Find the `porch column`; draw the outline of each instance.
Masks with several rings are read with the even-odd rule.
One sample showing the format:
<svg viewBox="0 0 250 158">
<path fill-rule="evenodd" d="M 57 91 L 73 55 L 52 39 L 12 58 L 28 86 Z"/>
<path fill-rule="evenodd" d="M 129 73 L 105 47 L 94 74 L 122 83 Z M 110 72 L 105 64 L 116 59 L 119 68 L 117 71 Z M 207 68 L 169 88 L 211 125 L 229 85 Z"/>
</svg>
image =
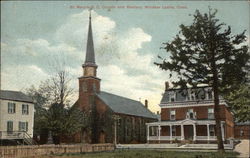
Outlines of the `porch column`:
<svg viewBox="0 0 250 158">
<path fill-rule="evenodd" d="M 221 127 L 222 137 L 223 142 L 224 140 L 224 123 L 221 122 Z"/>
<path fill-rule="evenodd" d="M 194 123 L 193 126 L 194 135 L 193 139 L 195 142 L 196 139 L 196 125 Z"/>
<path fill-rule="evenodd" d="M 149 143 L 149 125 L 147 125 L 147 131 L 146 129 L 147 135 L 147 143 Z"/>
<path fill-rule="evenodd" d="M 158 127 L 158 140 L 160 144 L 160 142 L 161 130 L 161 126 L 159 124 Z"/>
<path fill-rule="evenodd" d="M 209 142 L 210 138 L 209 125 L 210 124 L 207 124 L 207 139 Z"/>
<path fill-rule="evenodd" d="M 184 140 L 184 128 L 182 124 L 181 127 L 181 140 Z"/>
<path fill-rule="evenodd" d="M 172 141 L 172 125 L 168 126 L 170 127 L 170 141 Z"/>
</svg>

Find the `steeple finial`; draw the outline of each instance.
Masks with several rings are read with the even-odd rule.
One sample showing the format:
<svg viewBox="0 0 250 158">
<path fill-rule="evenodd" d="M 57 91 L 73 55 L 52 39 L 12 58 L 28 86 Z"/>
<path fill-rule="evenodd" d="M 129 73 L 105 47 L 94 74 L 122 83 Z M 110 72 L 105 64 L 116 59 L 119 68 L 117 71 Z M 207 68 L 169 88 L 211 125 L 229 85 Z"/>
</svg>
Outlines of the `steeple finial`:
<svg viewBox="0 0 250 158">
<path fill-rule="evenodd" d="M 95 63 L 95 56 L 94 47 L 93 38 L 92 31 L 91 16 L 91 8 L 89 11 L 89 26 L 88 33 L 87 44 L 86 55 L 85 62 L 83 66 L 85 67 L 86 66 L 98 66 Z"/>
<path fill-rule="evenodd" d="M 91 13 L 92 7 L 89 11 L 89 18 L 91 21 Z"/>
</svg>

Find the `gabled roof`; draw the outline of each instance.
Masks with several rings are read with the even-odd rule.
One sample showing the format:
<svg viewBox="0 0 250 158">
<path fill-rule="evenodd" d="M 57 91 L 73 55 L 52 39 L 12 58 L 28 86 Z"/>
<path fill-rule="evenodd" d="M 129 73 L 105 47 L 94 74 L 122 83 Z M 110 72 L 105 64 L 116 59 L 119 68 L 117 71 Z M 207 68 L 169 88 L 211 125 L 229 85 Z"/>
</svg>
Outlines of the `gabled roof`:
<svg viewBox="0 0 250 158">
<path fill-rule="evenodd" d="M 156 115 L 154 114 L 146 108 L 145 107 L 141 102 L 137 101 L 127 98 L 109 93 L 105 92 L 102 91 L 102 92 L 96 94 L 100 99 L 116 113 L 120 113 L 130 115 L 139 116 L 149 118 L 157 119 Z"/>
<path fill-rule="evenodd" d="M 8 100 L 19 101 L 33 103 L 33 100 L 29 97 L 23 93 L 19 91 L 13 91 L 5 90 L 1 90 L 0 93 L 0 99 Z"/>
</svg>

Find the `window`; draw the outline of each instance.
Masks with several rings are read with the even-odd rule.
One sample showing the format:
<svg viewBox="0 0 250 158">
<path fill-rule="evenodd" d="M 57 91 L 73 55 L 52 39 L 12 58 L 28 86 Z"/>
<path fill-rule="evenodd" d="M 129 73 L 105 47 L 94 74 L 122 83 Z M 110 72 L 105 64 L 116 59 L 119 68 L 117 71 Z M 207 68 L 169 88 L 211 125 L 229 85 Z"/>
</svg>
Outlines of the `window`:
<svg viewBox="0 0 250 158">
<path fill-rule="evenodd" d="M 19 131 L 28 131 L 28 122 L 19 122 Z"/>
<path fill-rule="evenodd" d="M 213 125 L 209 127 L 209 130 L 210 136 L 215 136 L 215 129 Z"/>
<path fill-rule="evenodd" d="M 195 117 L 193 109 L 188 109 L 187 115 L 186 118 L 194 119 Z"/>
<path fill-rule="evenodd" d="M 214 97 L 212 95 L 212 91 L 210 90 L 209 89 L 207 93 L 208 95 L 208 100 L 210 100 Z"/>
<path fill-rule="evenodd" d="M 175 120 L 175 113 L 176 115 L 175 111 L 176 110 L 170 110 L 170 120 Z"/>
<path fill-rule="evenodd" d="M 93 92 L 96 92 L 96 86 L 97 85 L 93 84 Z"/>
<path fill-rule="evenodd" d="M 24 114 L 28 115 L 29 113 L 29 105 L 27 104 L 22 104 L 22 114 Z"/>
<path fill-rule="evenodd" d="M 196 99 L 196 95 L 194 90 L 191 90 L 190 97 L 191 101 L 194 101 Z"/>
<path fill-rule="evenodd" d="M 16 108 L 15 103 L 8 102 L 8 113 L 10 114 L 15 113 L 15 106 Z"/>
<path fill-rule="evenodd" d="M 83 92 L 87 92 L 87 86 L 86 82 L 83 82 L 82 87 Z"/>
<path fill-rule="evenodd" d="M 172 126 L 172 136 L 176 136 L 176 126 Z"/>
<path fill-rule="evenodd" d="M 132 130 L 135 130 L 135 118 L 132 118 Z"/>
<path fill-rule="evenodd" d="M 8 121 L 7 124 L 7 131 L 8 133 L 12 133 L 13 131 L 13 121 Z"/>
<path fill-rule="evenodd" d="M 173 102 L 177 99 L 175 99 L 176 97 L 175 96 L 175 92 L 173 91 L 171 92 L 169 92 L 169 102 Z"/>
<path fill-rule="evenodd" d="M 214 119 L 214 108 L 208 108 L 208 119 Z"/>
</svg>

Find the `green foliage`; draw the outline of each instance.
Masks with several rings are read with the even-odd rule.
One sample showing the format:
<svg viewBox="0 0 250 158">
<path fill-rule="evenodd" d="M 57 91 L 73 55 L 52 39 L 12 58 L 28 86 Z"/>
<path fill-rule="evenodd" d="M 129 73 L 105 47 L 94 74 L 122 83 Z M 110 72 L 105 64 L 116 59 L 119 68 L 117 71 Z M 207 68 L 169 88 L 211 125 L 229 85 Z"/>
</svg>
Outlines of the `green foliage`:
<svg viewBox="0 0 250 158">
<path fill-rule="evenodd" d="M 250 121 L 250 85 L 240 85 L 238 89 L 235 90 L 230 92 L 229 95 L 225 96 L 228 103 L 228 104 L 232 110 L 231 110 L 234 114 L 235 118 L 237 122 L 243 122 Z"/>
<path fill-rule="evenodd" d="M 172 42 L 164 43 L 164 49 L 170 54 L 170 61 L 165 59 L 160 63 L 154 63 L 162 69 L 171 71 L 170 78 L 174 75 L 178 78 L 173 82 L 174 86 L 178 86 L 185 88 L 189 85 L 193 87 L 197 87 L 197 85 L 203 84 L 211 86 L 214 81 L 213 79 L 214 75 L 213 70 L 217 71 L 218 86 L 223 93 L 229 93 L 237 84 L 246 82 L 247 68 L 250 57 L 246 41 L 245 31 L 237 35 L 231 35 L 231 27 L 219 22 L 215 17 L 217 11 L 212 12 L 209 8 L 209 13 L 201 14 L 198 10 L 195 12 L 193 22 L 190 26 L 180 25 L 180 31 Z M 212 65 L 214 61 L 216 65 Z"/>
<path fill-rule="evenodd" d="M 193 22 L 190 26 L 180 25 L 180 31 L 176 36 L 172 42 L 164 43 L 164 48 L 168 54 L 170 52 L 170 60 L 163 59 L 162 63 L 154 63 L 160 67 L 160 68 L 171 72 L 170 78 L 175 75 L 176 79 L 172 82 L 174 86 L 183 89 L 189 86 L 193 88 L 203 85 L 210 86 L 213 88 L 214 97 L 216 128 L 218 141 L 218 150 L 224 151 L 220 126 L 219 113 L 219 95 L 228 95 L 230 92 L 235 90 L 239 84 L 243 84 L 247 82 L 247 77 L 249 69 L 249 65 L 250 54 L 248 51 L 248 47 L 246 42 L 247 38 L 245 34 L 245 31 L 237 35 L 231 35 L 231 27 L 223 23 L 219 23 L 219 19 L 216 18 L 217 9 L 213 12 L 209 7 L 209 13 L 202 14 L 197 10 L 195 11 Z"/>
</svg>

